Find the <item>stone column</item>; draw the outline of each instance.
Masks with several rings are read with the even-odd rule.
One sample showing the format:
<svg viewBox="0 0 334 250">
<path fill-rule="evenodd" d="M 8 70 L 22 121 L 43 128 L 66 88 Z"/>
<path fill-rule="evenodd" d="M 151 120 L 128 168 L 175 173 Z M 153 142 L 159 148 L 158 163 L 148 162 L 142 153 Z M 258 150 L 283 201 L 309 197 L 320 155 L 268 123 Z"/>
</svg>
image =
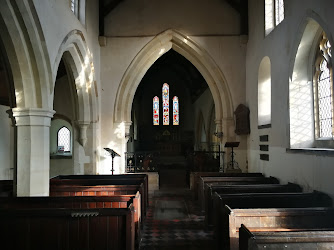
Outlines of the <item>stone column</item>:
<svg viewBox="0 0 334 250">
<path fill-rule="evenodd" d="M 17 128 L 17 169 L 16 173 L 17 185 L 17 196 L 49 196 L 49 190 L 50 150 L 49 139 L 50 141 L 50 129 L 51 119 L 56 111 L 37 108 L 13 108 L 13 115 L 15 119 Z"/>
</svg>

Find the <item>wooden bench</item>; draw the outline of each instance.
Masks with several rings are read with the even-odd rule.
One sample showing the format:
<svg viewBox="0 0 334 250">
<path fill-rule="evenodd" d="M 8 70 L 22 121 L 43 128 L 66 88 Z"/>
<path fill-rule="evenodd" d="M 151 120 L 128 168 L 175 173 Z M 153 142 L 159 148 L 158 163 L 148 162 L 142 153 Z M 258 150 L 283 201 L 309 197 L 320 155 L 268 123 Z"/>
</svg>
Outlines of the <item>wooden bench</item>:
<svg viewBox="0 0 334 250">
<path fill-rule="evenodd" d="M 8 197 L 13 196 L 13 180 L 0 180 L 0 197 Z"/>
<path fill-rule="evenodd" d="M 79 195 L 94 196 L 108 195 L 129 194 L 133 194 L 139 191 L 141 195 L 141 199 L 142 203 L 141 206 L 142 216 L 145 217 L 148 205 L 148 193 L 146 188 L 145 190 L 145 183 L 139 180 L 115 179 L 117 180 L 105 179 L 50 179 L 50 196 L 75 196 Z"/>
<path fill-rule="evenodd" d="M 212 217 L 213 209 L 213 195 L 216 191 L 219 194 L 223 194 L 246 193 L 273 193 L 296 192 L 302 192 L 302 188 L 297 184 L 289 183 L 284 185 L 278 184 L 266 184 L 244 185 L 226 185 L 214 184 L 210 183 L 206 184 L 205 191 L 205 200 L 204 198 L 205 206 L 205 224 L 206 228 L 213 224 L 213 215 Z"/>
<path fill-rule="evenodd" d="M 263 174 L 261 173 L 232 173 L 212 172 L 191 172 L 190 175 L 190 189 L 192 192 L 194 196 L 194 199 L 197 200 L 198 198 L 198 189 L 200 177 L 245 177 L 263 177 Z"/>
<path fill-rule="evenodd" d="M 304 223 L 302 218 L 294 219 L 290 222 L 291 217 L 285 217 L 284 213 L 279 212 L 295 208 L 293 211 L 303 211 L 309 209 L 313 211 L 314 207 L 330 207 L 332 203 L 327 200 L 330 198 L 324 198 L 324 194 L 302 193 L 304 194 L 298 193 L 292 194 L 287 193 L 285 194 L 254 194 L 255 196 L 248 195 L 246 199 L 242 199 L 239 203 L 240 197 L 235 196 L 234 201 L 231 199 L 220 203 L 225 205 L 219 210 L 216 210 L 216 202 L 214 202 L 214 229 L 217 240 L 219 246 L 227 247 L 231 246 L 231 249 L 238 249 L 238 236 L 237 231 L 242 224 L 251 227 L 278 227 L 277 225 L 293 225 L 294 221 L 299 222 L 292 228 L 300 227 Z M 271 217 L 269 215 L 276 211 L 279 211 Z M 306 225 L 304 226 L 308 227 L 308 220 L 305 220 Z M 334 225 L 330 226 L 321 225 L 324 227 L 334 227 Z M 318 227 L 316 224 L 310 228 Z M 280 216 L 283 218 L 276 218 Z M 265 195 L 262 198 L 261 195 Z"/>
<path fill-rule="evenodd" d="M 323 229 L 305 229 L 305 231 L 293 231 L 265 232 L 251 232 L 243 223 L 239 229 L 239 249 L 242 250 L 272 249 L 333 249 L 334 243 L 334 231 L 326 231 Z"/>
<path fill-rule="evenodd" d="M 28 209 L 35 208 L 33 209 L 50 208 L 63 208 L 80 209 L 103 208 L 127 208 L 132 202 L 134 209 L 134 213 L 135 235 L 136 241 L 138 244 L 141 236 L 141 199 L 139 191 L 134 195 L 126 195 L 104 196 L 81 196 L 59 197 L 7 197 L 9 198 L 0 197 L 0 208 L 7 209 L 27 208 Z"/>
<path fill-rule="evenodd" d="M 205 191 L 205 185 L 210 183 L 215 184 L 225 185 L 246 184 L 279 184 L 279 182 L 276 178 L 272 177 L 200 177 L 199 188 L 199 193 L 198 195 L 199 199 L 199 203 L 202 211 L 204 212 L 205 206 L 205 201 L 204 203 L 205 197 L 204 193 Z"/>
<path fill-rule="evenodd" d="M 129 195 L 134 196 L 138 191 L 140 195 L 139 203 L 140 210 L 139 221 L 144 221 L 146 213 L 146 209 L 145 204 L 142 199 L 141 193 L 143 192 L 143 184 L 138 185 L 116 185 L 94 186 L 78 186 L 70 185 L 66 186 L 62 185 L 54 185 L 50 187 L 50 197 L 73 196 L 80 196 L 107 197 L 117 196 L 124 195 L 122 196 Z M 135 214 L 137 215 L 137 209 L 136 208 Z"/>
<path fill-rule="evenodd" d="M 70 250 L 77 249 L 90 250 L 94 249 L 135 250 L 133 212 L 134 210 L 132 202 L 127 208 L 107 208 L 85 209 L 57 208 L 32 208 L 0 209 L 0 218 L 1 222 L 0 235 L 2 249 L 41 250 L 49 249 L 56 250 Z"/>
<path fill-rule="evenodd" d="M 121 174 L 119 175 L 60 175 L 50 179 L 50 186 L 59 184 L 64 185 L 70 184 L 71 185 L 75 184 L 80 185 L 91 185 L 89 186 L 98 185 L 137 185 L 143 183 L 143 192 L 141 192 L 141 197 L 144 202 L 145 200 L 145 208 L 147 207 L 149 202 L 148 189 L 148 174 Z"/>
</svg>

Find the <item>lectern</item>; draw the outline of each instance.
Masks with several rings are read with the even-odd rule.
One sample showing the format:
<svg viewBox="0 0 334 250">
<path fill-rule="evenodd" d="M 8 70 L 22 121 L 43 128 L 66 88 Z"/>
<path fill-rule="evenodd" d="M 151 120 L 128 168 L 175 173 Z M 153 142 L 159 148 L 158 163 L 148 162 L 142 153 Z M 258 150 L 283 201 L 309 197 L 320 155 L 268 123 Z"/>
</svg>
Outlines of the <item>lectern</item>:
<svg viewBox="0 0 334 250">
<path fill-rule="evenodd" d="M 120 155 L 116 152 L 113 150 L 109 148 L 104 148 L 104 150 L 105 150 L 109 153 L 112 158 L 112 168 L 111 170 L 113 176 L 114 173 L 114 159 L 116 156 L 120 157 Z"/>
<path fill-rule="evenodd" d="M 226 142 L 225 145 L 225 147 L 227 147 L 231 148 L 231 161 L 227 163 L 227 169 L 235 169 L 235 166 L 238 170 L 239 169 L 238 164 L 234 159 L 234 154 L 235 156 L 234 150 L 233 152 L 234 147 L 238 147 L 240 142 Z"/>
</svg>

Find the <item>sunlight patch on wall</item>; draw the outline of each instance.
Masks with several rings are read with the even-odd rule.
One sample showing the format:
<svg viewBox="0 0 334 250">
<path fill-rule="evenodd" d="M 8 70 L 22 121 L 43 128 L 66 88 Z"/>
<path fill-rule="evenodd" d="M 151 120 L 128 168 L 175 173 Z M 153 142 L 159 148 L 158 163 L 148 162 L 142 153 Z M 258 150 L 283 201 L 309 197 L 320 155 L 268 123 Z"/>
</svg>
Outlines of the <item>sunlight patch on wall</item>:
<svg viewBox="0 0 334 250">
<path fill-rule="evenodd" d="M 305 81 L 291 81 L 290 84 L 290 144 L 291 148 L 306 147 L 311 147 L 314 139 L 313 132 L 314 128 L 313 123 L 313 108 L 312 101 L 313 103 L 312 94 L 312 83 Z"/>
</svg>

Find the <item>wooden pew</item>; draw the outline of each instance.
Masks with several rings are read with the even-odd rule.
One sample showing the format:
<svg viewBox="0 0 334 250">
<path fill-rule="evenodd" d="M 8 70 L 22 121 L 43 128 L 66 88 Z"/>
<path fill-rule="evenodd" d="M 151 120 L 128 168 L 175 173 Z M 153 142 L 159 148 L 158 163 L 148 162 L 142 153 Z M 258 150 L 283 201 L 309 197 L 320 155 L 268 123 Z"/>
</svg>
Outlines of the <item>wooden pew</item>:
<svg viewBox="0 0 334 250">
<path fill-rule="evenodd" d="M 149 202 L 148 189 L 148 178 L 147 174 L 121 174 L 119 175 L 61 175 L 54 177 L 50 179 L 50 186 L 59 184 L 64 185 L 70 184 L 71 185 L 75 184 L 82 185 L 92 185 L 90 186 L 97 185 L 135 185 L 143 183 L 144 186 L 143 193 L 141 193 L 142 198 L 145 203 L 145 208 L 147 207 Z"/>
<path fill-rule="evenodd" d="M 216 191 L 218 194 L 222 194 L 255 193 L 274 193 L 297 192 L 302 192 L 302 188 L 297 184 L 289 183 L 284 185 L 278 184 L 267 184 L 245 185 L 226 185 L 214 184 L 210 183 L 206 184 L 205 191 L 205 197 L 204 201 L 205 205 L 205 224 L 206 228 L 213 224 L 213 195 Z"/>
<path fill-rule="evenodd" d="M 198 195 L 199 199 L 199 203 L 202 211 L 204 212 L 205 206 L 205 201 L 204 203 L 205 197 L 204 193 L 205 191 L 205 185 L 210 183 L 215 184 L 225 185 L 246 184 L 279 184 L 279 180 L 273 177 L 200 177 L 199 188 L 199 193 Z"/>
<path fill-rule="evenodd" d="M 60 185 L 54 185 L 50 187 L 50 197 L 56 197 L 69 196 L 82 197 L 86 196 L 97 197 L 101 197 L 126 196 L 135 196 L 139 194 L 138 204 L 135 205 L 135 217 L 138 222 L 138 226 L 142 226 L 142 223 L 144 220 L 146 212 L 144 204 L 142 200 L 141 193 L 139 192 L 143 192 L 143 183 L 139 185 L 123 185 L 89 186 L 75 186 L 70 185 L 66 186 Z M 136 227 L 136 231 L 140 231 L 140 229 Z"/>
<path fill-rule="evenodd" d="M 142 201 L 141 212 L 142 210 L 142 216 L 145 217 L 148 205 L 148 191 L 146 187 L 146 180 L 136 179 L 132 177 L 128 179 L 124 177 L 121 178 L 119 177 L 115 179 L 105 177 L 101 179 L 96 178 L 84 179 L 84 176 L 79 176 L 74 179 L 67 178 L 52 178 L 50 181 L 50 196 L 67 196 L 80 195 L 80 191 L 84 195 L 92 196 L 101 195 L 127 194 L 134 194 L 137 190 L 140 192 Z M 102 189 L 106 190 L 106 187 L 109 187 L 108 194 L 104 193 Z M 76 194 L 73 193 L 75 190 Z"/>
<path fill-rule="evenodd" d="M 243 209 L 243 211 L 252 211 L 252 210 L 260 212 L 262 208 L 264 212 L 269 208 L 275 208 L 274 211 L 281 208 L 300 208 L 304 209 L 312 207 L 332 207 L 332 201 L 330 197 L 323 193 L 314 191 L 313 193 L 271 193 L 231 194 L 220 195 L 216 193 L 214 195 L 214 206 L 213 211 L 214 231 L 218 241 L 218 245 L 228 247 L 231 245 L 231 249 L 238 249 L 238 236 L 236 232 L 242 223 L 253 228 L 254 224 L 250 225 L 244 221 L 240 222 L 235 222 L 233 217 L 236 213 L 237 209 Z M 270 223 L 276 224 L 270 219 L 263 223 L 270 227 L 272 227 Z M 252 218 L 247 218 L 247 220 L 252 220 Z M 265 217 L 261 219 L 265 220 Z"/>
<path fill-rule="evenodd" d="M 34 208 L 0 209 L 0 219 L 1 221 L 0 234 L 1 245 L 2 249 L 41 250 L 49 249 L 56 250 L 70 250 L 77 249 L 90 250 L 94 249 L 135 250 L 134 237 L 133 205 L 132 203 L 126 208 L 73 209 L 67 208 Z"/>
<path fill-rule="evenodd" d="M 80 196 L 58 197 L 0 197 L 0 208 L 5 209 L 12 209 L 25 208 L 29 209 L 34 208 L 34 209 L 49 208 L 62 208 L 81 209 L 104 208 L 127 208 L 132 202 L 134 209 L 134 215 L 135 233 L 136 243 L 139 243 L 141 235 L 141 202 L 139 190 L 135 195 L 126 195 L 104 196 Z"/>
<path fill-rule="evenodd" d="M 190 175 L 190 188 L 193 192 L 194 198 L 196 201 L 198 198 L 198 189 L 200 177 L 263 177 L 263 174 L 261 173 L 232 173 L 212 172 L 191 172 Z"/>
<path fill-rule="evenodd" d="M 13 196 L 13 180 L 0 180 L 0 197 L 9 197 Z"/>
<path fill-rule="evenodd" d="M 325 231 L 322 229 L 304 229 L 307 231 L 291 231 L 291 228 L 289 231 L 271 232 L 251 232 L 243 223 L 239 229 L 239 249 L 242 250 L 272 249 L 333 249 L 334 243 L 334 231 Z"/>
</svg>

